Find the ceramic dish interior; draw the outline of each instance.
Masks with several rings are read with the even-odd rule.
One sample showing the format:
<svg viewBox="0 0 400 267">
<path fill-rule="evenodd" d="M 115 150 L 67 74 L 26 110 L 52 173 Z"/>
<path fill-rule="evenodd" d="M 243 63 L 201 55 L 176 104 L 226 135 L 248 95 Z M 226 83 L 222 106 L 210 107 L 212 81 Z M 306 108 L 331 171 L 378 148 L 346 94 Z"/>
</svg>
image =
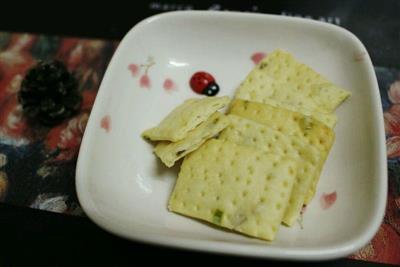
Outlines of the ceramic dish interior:
<svg viewBox="0 0 400 267">
<path fill-rule="evenodd" d="M 378 87 L 370 58 L 363 44 L 351 33 L 336 26 L 310 20 L 269 15 L 223 12 L 199 12 L 191 11 L 167 13 L 148 18 L 137 25 L 126 35 L 116 52 L 106 72 L 84 135 L 78 162 L 76 179 L 77 193 L 83 209 L 92 220 L 105 229 L 118 235 L 135 240 L 189 249 L 272 258 L 317 260 L 345 256 L 360 248 L 370 240 L 380 225 L 384 212 L 387 188 L 387 180 L 383 120 Z M 285 49 L 310 66 L 340 86 L 352 92 L 352 97 L 337 110 L 336 140 L 324 168 L 315 198 L 307 208 L 302 223 L 290 228 L 282 226 L 274 242 L 267 242 L 216 229 L 197 221 L 167 211 L 167 202 L 177 176 L 178 168 L 166 169 L 152 153 L 153 146 L 140 137 L 143 130 L 155 125 L 173 108 L 187 98 L 198 96 L 187 86 L 193 72 L 204 70 L 213 74 L 221 88 L 219 94 L 233 96 L 236 88 L 254 66 L 254 61 L 277 48 Z M 336 201 L 327 206 L 323 202 L 333 194 Z"/>
</svg>

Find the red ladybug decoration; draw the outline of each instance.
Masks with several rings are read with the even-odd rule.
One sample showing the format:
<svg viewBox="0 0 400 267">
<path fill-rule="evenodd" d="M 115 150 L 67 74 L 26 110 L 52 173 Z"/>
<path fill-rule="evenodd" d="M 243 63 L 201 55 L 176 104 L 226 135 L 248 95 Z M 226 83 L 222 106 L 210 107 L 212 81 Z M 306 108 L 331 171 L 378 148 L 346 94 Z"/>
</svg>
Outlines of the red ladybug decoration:
<svg viewBox="0 0 400 267">
<path fill-rule="evenodd" d="M 201 94 L 204 94 L 208 96 L 212 96 L 216 95 L 219 91 L 219 87 L 215 81 L 214 77 L 210 74 L 206 72 L 202 71 L 201 72 L 197 72 L 193 74 L 190 80 L 190 86 L 194 92 Z"/>
</svg>

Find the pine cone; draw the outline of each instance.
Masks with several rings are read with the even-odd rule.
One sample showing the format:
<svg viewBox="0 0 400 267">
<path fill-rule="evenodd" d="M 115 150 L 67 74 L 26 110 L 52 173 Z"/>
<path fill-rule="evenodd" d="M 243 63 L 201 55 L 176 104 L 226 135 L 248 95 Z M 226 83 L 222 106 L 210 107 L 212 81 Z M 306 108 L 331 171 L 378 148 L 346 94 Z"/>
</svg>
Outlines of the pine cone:
<svg viewBox="0 0 400 267">
<path fill-rule="evenodd" d="M 78 111 L 82 102 L 82 98 L 77 89 L 77 82 L 73 75 L 69 73 L 64 64 L 59 61 L 53 60 L 39 62 L 36 66 L 29 70 L 22 82 L 18 97 L 19 101 L 22 105 L 24 113 L 31 120 L 37 121 L 46 126 L 51 126 L 61 122 Z"/>
</svg>

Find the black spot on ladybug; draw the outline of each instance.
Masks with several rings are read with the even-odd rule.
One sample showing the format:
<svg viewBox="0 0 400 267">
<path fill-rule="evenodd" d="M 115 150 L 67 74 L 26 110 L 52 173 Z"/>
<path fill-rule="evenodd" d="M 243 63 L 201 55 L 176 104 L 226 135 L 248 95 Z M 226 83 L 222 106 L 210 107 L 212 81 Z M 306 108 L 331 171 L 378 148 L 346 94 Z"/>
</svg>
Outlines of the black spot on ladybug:
<svg viewBox="0 0 400 267">
<path fill-rule="evenodd" d="M 208 85 L 203 92 L 203 94 L 207 95 L 208 96 L 215 96 L 219 91 L 219 87 L 216 83 L 212 83 Z"/>
</svg>

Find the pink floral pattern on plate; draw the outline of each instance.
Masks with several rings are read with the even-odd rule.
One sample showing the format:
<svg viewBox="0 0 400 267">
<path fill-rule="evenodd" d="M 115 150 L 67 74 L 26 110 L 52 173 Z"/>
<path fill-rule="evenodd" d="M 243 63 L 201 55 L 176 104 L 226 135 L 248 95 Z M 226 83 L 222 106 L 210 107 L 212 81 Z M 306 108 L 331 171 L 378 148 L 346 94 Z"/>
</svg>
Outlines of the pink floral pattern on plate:
<svg viewBox="0 0 400 267">
<path fill-rule="evenodd" d="M 100 123 L 100 127 L 106 131 L 107 133 L 111 131 L 111 117 L 109 115 L 105 115 L 101 120 Z"/>
<path fill-rule="evenodd" d="M 264 52 L 255 52 L 255 53 L 251 55 L 251 59 L 255 65 L 259 64 L 259 62 L 263 60 L 266 56 L 267 54 Z"/>
<path fill-rule="evenodd" d="M 136 77 L 139 73 L 140 69 L 138 65 L 136 64 L 130 64 L 129 63 L 128 68 L 130 71 L 133 77 Z"/>
<path fill-rule="evenodd" d="M 141 88 L 150 89 L 151 87 L 151 79 L 149 73 L 150 68 L 155 64 L 153 57 L 149 56 L 146 62 L 146 63 L 141 64 L 137 64 L 133 63 L 129 64 L 127 68 L 130 72 L 133 77 L 138 77 L 142 70 L 143 72 L 139 79 L 139 85 Z"/>
<path fill-rule="evenodd" d="M 326 210 L 327 209 L 328 209 L 335 203 L 337 199 L 337 195 L 336 191 L 334 191 L 330 193 L 323 193 L 320 198 L 320 202 L 322 209 Z"/>
<path fill-rule="evenodd" d="M 171 92 L 175 90 L 177 90 L 177 86 L 175 82 L 170 78 L 168 78 L 164 80 L 163 87 L 167 92 Z"/>
<path fill-rule="evenodd" d="M 363 61 L 365 59 L 366 55 L 367 55 L 365 51 L 360 52 L 356 53 L 354 55 L 354 61 L 359 62 Z"/>
</svg>

